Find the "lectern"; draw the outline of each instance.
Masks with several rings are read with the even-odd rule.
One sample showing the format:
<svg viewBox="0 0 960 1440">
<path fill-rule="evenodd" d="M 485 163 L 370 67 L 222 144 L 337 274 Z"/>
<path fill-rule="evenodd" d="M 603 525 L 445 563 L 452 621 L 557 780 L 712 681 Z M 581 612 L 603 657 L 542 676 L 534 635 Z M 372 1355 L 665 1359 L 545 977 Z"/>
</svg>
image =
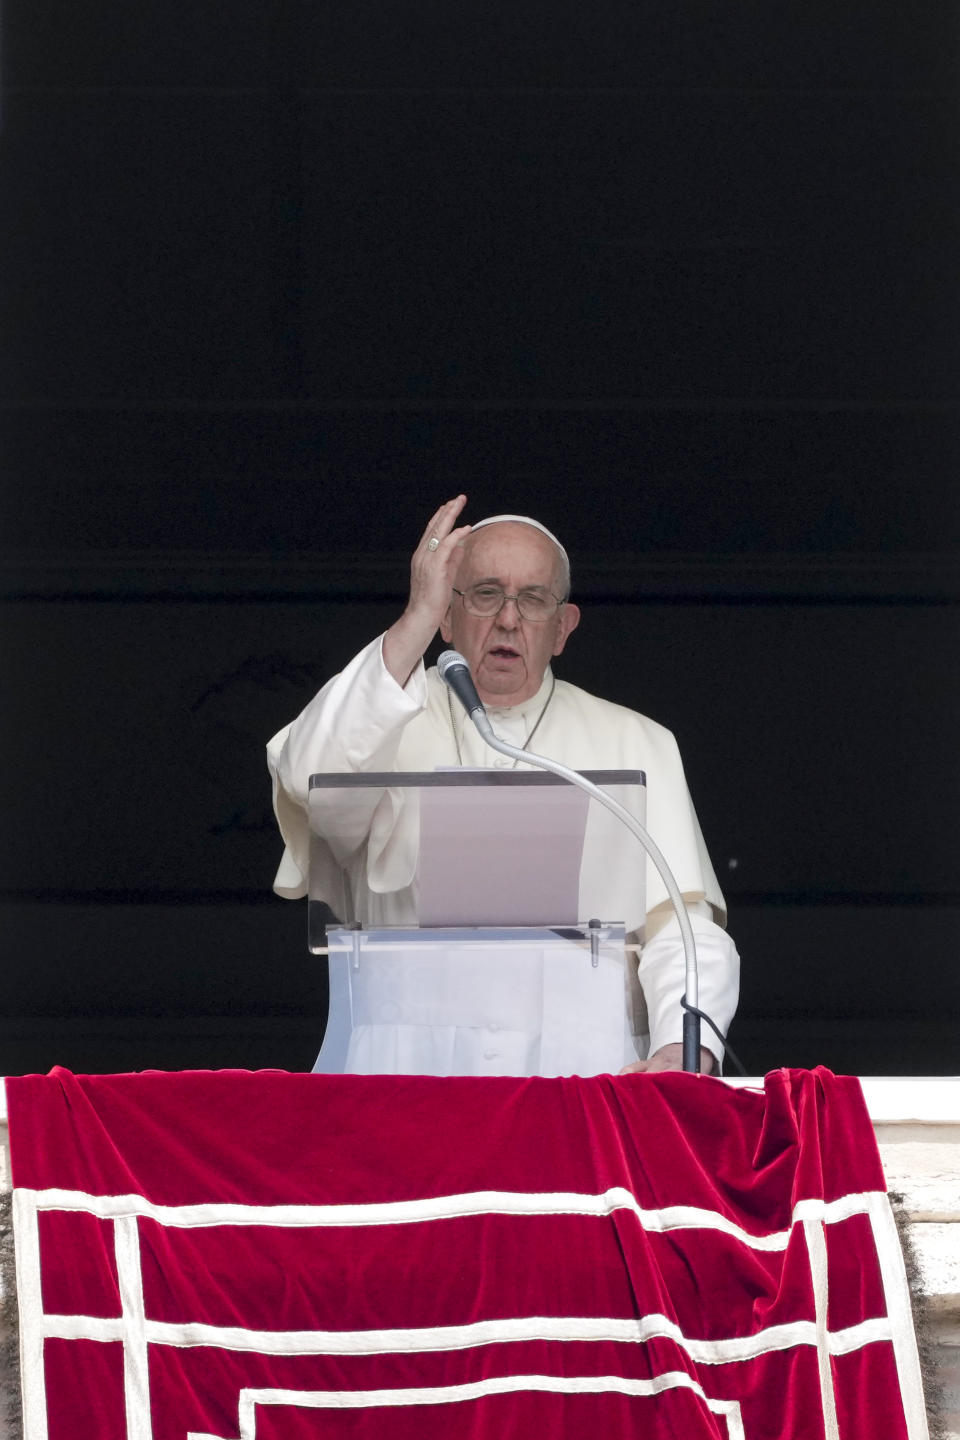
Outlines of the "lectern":
<svg viewBox="0 0 960 1440">
<path fill-rule="evenodd" d="M 614 1073 L 642 1050 L 647 1018 L 634 964 L 625 964 L 625 935 L 643 936 L 646 855 L 616 818 L 582 791 L 545 772 L 455 769 L 430 772 L 315 775 L 311 780 L 308 808 L 311 828 L 308 922 L 310 950 L 329 953 L 331 1005 L 316 1072 L 547 1075 Z M 593 771 L 586 774 L 644 823 L 646 779 L 641 771 Z M 341 923 L 328 925 L 330 909 Z"/>
</svg>

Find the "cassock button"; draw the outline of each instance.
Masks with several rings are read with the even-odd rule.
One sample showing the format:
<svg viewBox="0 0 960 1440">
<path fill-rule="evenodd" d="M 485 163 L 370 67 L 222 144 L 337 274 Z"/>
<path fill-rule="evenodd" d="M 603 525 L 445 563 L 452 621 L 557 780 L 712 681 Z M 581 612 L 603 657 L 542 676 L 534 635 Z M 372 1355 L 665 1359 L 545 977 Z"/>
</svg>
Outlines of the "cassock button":
<svg viewBox="0 0 960 1440">
<path fill-rule="evenodd" d="M 484 1060 L 489 1061 L 496 1059 L 499 1055 L 499 1051 L 495 1050 L 488 1050 L 483 1053 Z"/>
</svg>

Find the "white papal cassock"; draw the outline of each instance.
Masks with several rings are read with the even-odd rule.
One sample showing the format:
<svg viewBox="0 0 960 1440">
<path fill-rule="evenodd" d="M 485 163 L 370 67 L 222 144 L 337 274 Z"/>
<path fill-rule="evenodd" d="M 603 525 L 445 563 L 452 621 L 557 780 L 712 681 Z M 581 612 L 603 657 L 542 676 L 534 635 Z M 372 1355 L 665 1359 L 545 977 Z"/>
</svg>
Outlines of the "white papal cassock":
<svg viewBox="0 0 960 1440">
<path fill-rule="evenodd" d="M 438 766 L 510 767 L 513 763 L 489 748 L 436 673 L 420 665 L 401 688 L 383 665 L 381 637 L 367 647 L 267 745 L 276 814 L 286 848 L 273 888 L 285 898 L 305 895 L 309 863 L 308 786 L 312 774 L 434 770 Z M 548 669 L 538 693 L 518 706 L 487 711 L 497 735 L 521 747 L 539 719 L 533 750 L 576 769 L 643 770 L 647 778 L 647 830 L 663 852 L 688 906 L 696 939 L 700 1006 L 726 1032 L 738 997 L 739 958 L 724 928 L 725 904 L 703 840 L 673 734 L 646 717 L 559 680 L 547 705 L 554 679 Z M 406 1014 L 393 993 L 388 1016 L 368 1012 L 351 1037 L 347 1070 L 362 1073 L 539 1074 L 538 1017 L 528 998 L 540 988 L 540 975 L 490 969 L 463 982 L 479 997 L 475 1014 L 452 1013 L 441 997 L 449 991 L 448 977 L 425 975 L 424 965 L 443 966 L 443 960 L 420 958 L 417 989 Z M 638 966 L 623 990 L 635 1018 L 600 1069 L 616 1072 L 623 1064 L 681 1039 L 684 960 L 679 928 L 657 869 L 648 861 L 645 913 L 638 888 L 616 880 L 616 892 L 580 897 L 591 915 L 618 922 L 646 941 Z M 366 928 L 414 924 L 402 845 L 402 795 L 395 790 L 381 793 L 372 812 L 362 815 L 351 854 L 340 853 L 342 873 L 330 862 L 321 878 L 321 897 L 342 918 L 345 879 L 351 890 L 356 917 Z M 548 1073 L 580 1073 L 577 1038 L 582 1001 L 573 997 L 559 1023 L 567 1028 L 569 1063 Z M 719 1058 L 722 1048 L 705 1025 L 701 1042 Z M 631 983 L 639 974 L 640 1004 L 630 1004 Z M 493 1046 L 487 1019 L 498 1015 Z"/>
</svg>

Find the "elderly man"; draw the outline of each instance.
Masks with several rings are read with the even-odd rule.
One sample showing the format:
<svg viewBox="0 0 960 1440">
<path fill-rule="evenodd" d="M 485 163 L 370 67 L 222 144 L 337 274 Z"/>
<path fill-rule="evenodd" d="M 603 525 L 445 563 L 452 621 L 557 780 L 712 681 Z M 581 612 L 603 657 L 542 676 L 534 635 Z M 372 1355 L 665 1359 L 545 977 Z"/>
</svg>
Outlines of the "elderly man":
<svg viewBox="0 0 960 1440">
<path fill-rule="evenodd" d="M 683 894 L 696 938 L 700 976 L 700 1006 L 725 1033 L 736 1008 L 739 964 L 736 949 L 722 927 L 725 904 L 702 839 L 673 735 L 653 721 L 554 678 L 551 665 L 580 621 L 580 609 L 569 600 L 569 564 L 561 543 L 534 519 L 499 515 L 472 526 L 456 524 L 467 500 L 462 494 L 441 507 L 431 519 L 412 558 L 409 602 L 396 622 L 330 681 L 268 748 L 276 814 L 287 847 L 274 887 L 290 899 L 305 894 L 309 836 L 306 815 L 309 776 L 317 772 L 418 771 L 441 765 L 491 766 L 505 763 L 485 743 L 434 671 L 424 669 L 423 656 L 437 632 L 464 656 L 497 733 L 512 743 L 578 768 L 642 769 L 647 773 L 649 792 L 647 827 L 664 853 Z M 684 966 L 679 926 L 658 875 L 650 866 L 646 916 L 629 893 L 618 897 L 621 913 L 603 918 L 620 920 L 645 939 L 638 974 L 648 1021 L 648 1035 L 609 1060 L 609 1070 L 682 1069 L 681 1018 Z M 481 1039 L 462 1024 L 438 1051 L 435 1037 L 401 1022 L 369 1028 L 357 1052 L 356 1068 L 380 1072 L 440 1066 L 443 1073 L 478 1073 Z M 401 923 L 367 853 L 349 878 L 362 920 L 369 925 Z M 536 1036 L 519 1031 L 502 1049 L 502 1073 L 535 1073 Z M 382 853 L 397 816 L 374 815 L 369 829 Z M 720 1057 L 720 1045 L 708 1030 L 703 1037 L 702 1070 L 709 1072 Z"/>
</svg>

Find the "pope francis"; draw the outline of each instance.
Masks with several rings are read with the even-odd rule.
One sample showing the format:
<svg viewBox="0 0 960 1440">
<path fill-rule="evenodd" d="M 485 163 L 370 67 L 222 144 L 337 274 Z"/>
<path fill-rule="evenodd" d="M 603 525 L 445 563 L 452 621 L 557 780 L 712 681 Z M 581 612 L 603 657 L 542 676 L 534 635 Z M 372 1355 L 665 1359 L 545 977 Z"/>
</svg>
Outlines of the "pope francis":
<svg viewBox="0 0 960 1440">
<path fill-rule="evenodd" d="M 569 557 L 556 537 L 530 517 L 499 515 L 471 525 L 458 524 L 467 499 L 463 494 L 441 506 L 430 520 L 412 557 L 409 601 L 401 616 L 323 688 L 267 746 L 276 815 L 287 848 L 274 884 L 278 894 L 294 899 L 307 891 L 309 835 L 307 808 L 309 777 L 317 772 L 420 771 L 440 766 L 498 766 L 511 763 L 488 747 L 423 655 L 437 633 L 465 657 L 496 734 L 513 744 L 579 769 L 629 769 L 646 771 L 648 790 L 647 828 L 666 858 L 681 890 L 696 938 L 700 1006 L 725 1034 L 738 1002 L 739 958 L 724 928 L 726 907 L 699 828 L 674 737 L 662 725 L 556 678 L 552 666 L 580 622 L 580 610 L 570 599 Z M 538 978 L 511 970 L 508 984 L 516 996 L 516 1017 L 499 1026 L 492 1046 L 482 1000 L 473 1014 L 429 1006 L 435 986 L 419 965 L 419 992 L 408 1008 L 391 1003 L 389 1016 L 367 1016 L 351 1035 L 347 1069 L 362 1073 L 537 1074 L 540 1070 L 536 1011 L 523 1000 Z M 643 946 L 638 963 L 628 952 L 624 994 L 640 989 L 642 1023 L 624 1027 L 625 1042 L 604 1058 L 602 1068 L 611 1072 L 682 1068 L 683 949 L 678 923 L 657 870 L 648 863 L 645 901 L 625 888 L 616 898 L 619 919 Z M 367 926 L 409 924 L 390 882 L 391 838 L 400 818 L 386 796 L 347 866 L 357 917 Z M 722 1046 L 708 1030 L 702 1039 L 701 1068 L 706 1073 L 718 1065 Z M 560 1073 L 576 1073 L 577 1006 L 562 1021 L 569 1029 L 571 1062 Z M 337 910 L 338 886 L 333 882 L 324 898 Z M 498 1016 L 511 1001 L 509 995 L 496 997 Z"/>
</svg>

